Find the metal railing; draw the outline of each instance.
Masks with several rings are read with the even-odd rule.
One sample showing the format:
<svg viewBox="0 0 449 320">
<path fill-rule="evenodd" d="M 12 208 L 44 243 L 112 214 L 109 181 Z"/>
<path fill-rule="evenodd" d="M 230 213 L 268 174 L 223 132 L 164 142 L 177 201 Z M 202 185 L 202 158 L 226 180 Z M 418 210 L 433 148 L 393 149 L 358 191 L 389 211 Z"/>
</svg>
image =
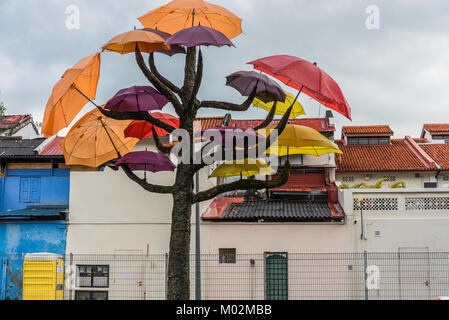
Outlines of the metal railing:
<svg viewBox="0 0 449 320">
<path fill-rule="evenodd" d="M 261 254 L 241 254 L 225 256 L 216 254 L 201 254 L 201 288 L 203 300 L 274 300 L 278 299 L 301 300 L 352 300 L 431 299 L 441 296 L 449 296 L 449 252 L 342 253 L 303 253 L 295 254 L 283 252 L 269 253 Z M 167 290 L 166 281 L 167 277 L 168 255 L 75 255 L 69 254 L 57 261 L 42 261 L 35 259 L 30 262 L 21 256 L 0 256 L 0 299 L 54 299 L 77 300 L 106 299 L 111 300 L 156 300 L 165 299 Z M 195 300 L 195 258 L 192 254 L 190 266 L 191 284 L 191 298 Z"/>
</svg>

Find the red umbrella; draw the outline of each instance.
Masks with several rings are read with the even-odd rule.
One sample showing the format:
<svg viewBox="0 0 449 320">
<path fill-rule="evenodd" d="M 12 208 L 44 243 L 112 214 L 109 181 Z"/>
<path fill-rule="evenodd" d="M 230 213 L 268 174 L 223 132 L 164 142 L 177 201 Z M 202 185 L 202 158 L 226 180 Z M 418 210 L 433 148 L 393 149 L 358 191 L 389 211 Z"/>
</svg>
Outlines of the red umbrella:
<svg viewBox="0 0 449 320">
<path fill-rule="evenodd" d="M 132 137 L 140 139 L 144 139 L 153 136 L 152 129 L 153 125 L 144 120 L 137 120 L 132 122 L 131 122 L 124 132 L 126 137 Z M 164 122 L 176 128 L 179 128 L 180 123 L 179 119 L 169 114 L 162 113 L 158 112 L 153 112 L 155 113 L 151 113 L 151 116 Z M 155 125 L 155 130 L 158 136 L 162 137 L 163 136 L 167 136 L 168 132 L 156 126 Z"/>
<path fill-rule="evenodd" d="M 298 57 L 283 55 L 277 55 L 256 60 L 248 63 L 254 65 L 254 68 L 270 75 L 276 78 L 291 87 L 305 93 L 325 106 L 342 114 L 346 117 L 351 120 L 351 110 L 338 84 L 326 73 L 315 65 Z"/>
</svg>

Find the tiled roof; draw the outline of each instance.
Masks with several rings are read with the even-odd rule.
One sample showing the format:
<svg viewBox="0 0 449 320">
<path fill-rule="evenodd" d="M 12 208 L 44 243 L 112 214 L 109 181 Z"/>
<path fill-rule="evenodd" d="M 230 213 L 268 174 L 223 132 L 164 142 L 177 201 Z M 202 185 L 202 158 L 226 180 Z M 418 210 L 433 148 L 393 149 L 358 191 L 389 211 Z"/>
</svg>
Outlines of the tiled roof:
<svg viewBox="0 0 449 320">
<path fill-rule="evenodd" d="M 391 136 L 394 134 L 390 127 L 387 125 L 375 125 L 373 126 L 343 126 L 342 131 L 343 135 L 348 136 Z"/>
<path fill-rule="evenodd" d="M 195 120 L 194 125 L 194 131 L 197 132 L 204 130 L 208 130 L 209 129 L 223 126 L 223 124 L 225 117 L 200 117 Z"/>
<path fill-rule="evenodd" d="M 7 115 L 0 119 L 0 130 L 4 130 L 11 129 L 17 126 L 26 121 L 31 119 L 31 115 Z"/>
<path fill-rule="evenodd" d="M 0 158 L 17 157 L 25 157 L 36 156 L 36 152 L 34 151 L 46 138 L 28 139 L 22 139 L 19 137 L 11 137 L 9 138 L 0 138 Z"/>
<path fill-rule="evenodd" d="M 65 137 L 55 137 L 52 141 L 45 146 L 43 150 L 39 152 L 40 157 L 41 156 L 63 156 L 62 143 L 64 141 Z"/>
<path fill-rule="evenodd" d="M 390 145 L 363 145 L 351 146 L 345 145 L 341 139 L 336 141 L 343 154 L 336 154 L 337 171 L 342 172 L 371 172 L 406 171 L 424 171 L 435 170 L 435 167 L 427 167 L 414 153 L 406 143 L 404 139 L 392 139 Z"/>
<path fill-rule="evenodd" d="M 332 213 L 327 203 L 321 202 L 278 201 L 271 201 L 251 201 L 240 203 L 233 203 L 229 205 L 225 211 L 217 221 L 241 221 L 250 222 L 262 220 L 267 221 L 286 222 L 290 221 L 301 222 L 330 221 L 337 219 Z"/>
<path fill-rule="evenodd" d="M 312 128 L 322 133 L 329 132 L 335 132 L 335 127 L 329 127 L 325 118 L 302 118 L 300 119 L 290 119 L 289 122 L 290 124 L 307 126 Z M 257 126 L 265 120 L 263 119 L 248 119 L 246 120 L 231 120 L 230 125 L 241 128 L 247 130 L 253 128 Z M 276 119 L 269 124 L 273 126 L 278 124 L 280 120 Z"/>
<path fill-rule="evenodd" d="M 426 130 L 432 135 L 438 135 L 449 134 L 449 124 L 424 124 L 424 130 Z"/>
<path fill-rule="evenodd" d="M 420 147 L 440 166 L 442 170 L 449 170 L 449 144 L 421 144 Z"/>
</svg>

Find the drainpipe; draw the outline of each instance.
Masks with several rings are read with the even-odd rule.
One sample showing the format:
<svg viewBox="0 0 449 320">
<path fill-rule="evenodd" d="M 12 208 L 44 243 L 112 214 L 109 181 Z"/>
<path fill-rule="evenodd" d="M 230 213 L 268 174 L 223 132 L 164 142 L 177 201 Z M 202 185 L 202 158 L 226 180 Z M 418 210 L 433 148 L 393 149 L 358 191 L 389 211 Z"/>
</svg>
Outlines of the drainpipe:
<svg viewBox="0 0 449 320">
<path fill-rule="evenodd" d="M 441 168 L 436 162 L 435 164 L 437 168 L 437 172 L 435 176 L 437 188 L 439 185 L 439 183 L 438 178 L 441 172 Z"/>
<path fill-rule="evenodd" d="M 201 259 L 200 236 L 200 204 L 197 202 L 195 205 L 195 219 L 196 223 L 195 232 L 195 300 L 201 300 Z M 195 176 L 196 180 L 195 185 L 196 193 L 199 194 L 199 172 L 197 172 Z"/>
</svg>

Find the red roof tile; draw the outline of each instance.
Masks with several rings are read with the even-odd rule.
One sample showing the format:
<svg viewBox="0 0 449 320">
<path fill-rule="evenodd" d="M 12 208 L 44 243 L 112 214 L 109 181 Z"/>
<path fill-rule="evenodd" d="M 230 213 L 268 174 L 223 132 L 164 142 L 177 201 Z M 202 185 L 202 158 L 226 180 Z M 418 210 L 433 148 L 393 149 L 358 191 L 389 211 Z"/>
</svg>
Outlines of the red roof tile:
<svg viewBox="0 0 449 320">
<path fill-rule="evenodd" d="M 289 178 L 286 184 L 278 188 L 272 189 L 270 190 L 275 191 L 296 191 L 309 190 L 313 188 L 317 188 L 322 189 L 326 186 L 324 174 L 320 173 L 308 173 L 306 174 L 292 173 Z M 279 175 L 273 175 L 273 179 L 279 178 Z"/>
<path fill-rule="evenodd" d="M 372 126 L 343 126 L 342 131 L 343 135 L 348 136 L 393 136 L 394 133 L 388 125 L 376 125 Z"/>
<path fill-rule="evenodd" d="M 343 153 L 342 155 L 338 154 L 336 156 L 337 172 L 377 172 L 400 171 L 423 171 L 436 170 L 436 166 L 427 167 L 414 153 L 406 143 L 404 139 L 392 139 L 390 145 L 362 145 L 352 146 L 344 145 L 343 140 L 337 140 L 336 142 Z"/>
<path fill-rule="evenodd" d="M 293 119 L 289 120 L 290 124 L 307 126 L 312 128 L 322 133 L 327 132 L 334 132 L 335 128 L 328 126 L 326 119 L 322 118 L 303 118 L 301 119 Z M 230 126 L 233 126 L 241 128 L 245 130 L 256 127 L 265 120 L 261 119 L 248 119 L 246 120 L 231 120 Z M 270 125 L 274 126 L 278 124 L 280 120 L 276 119 L 271 122 Z"/>
<path fill-rule="evenodd" d="M 223 126 L 223 124 L 225 117 L 198 117 L 194 123 L 194 131 L 196 132 L 209 129 Z"/>
<path fill-rule="evenodd" d="M 39 154 L 39 155 L 44 156 L 58 156 L 63 155 L 62 144 L 63 140 L 64 142 L 65 137 L 55 137 L 51 142 L 47 144 L 44 148 Z"/>
<path fill-rule="evenodd" d="M 449 170 L 449 144 L 426 144 L 424 145 L 420 145 L 421 148 L 440 166 L 442 170 Z"/>
<path fill-rule="evenodd" d="M 449 132 L 449 124 L 424 124 L 424 130 L 426 130 L 432 135 L 439 135 L 448 134 Z"/>
</svg>

